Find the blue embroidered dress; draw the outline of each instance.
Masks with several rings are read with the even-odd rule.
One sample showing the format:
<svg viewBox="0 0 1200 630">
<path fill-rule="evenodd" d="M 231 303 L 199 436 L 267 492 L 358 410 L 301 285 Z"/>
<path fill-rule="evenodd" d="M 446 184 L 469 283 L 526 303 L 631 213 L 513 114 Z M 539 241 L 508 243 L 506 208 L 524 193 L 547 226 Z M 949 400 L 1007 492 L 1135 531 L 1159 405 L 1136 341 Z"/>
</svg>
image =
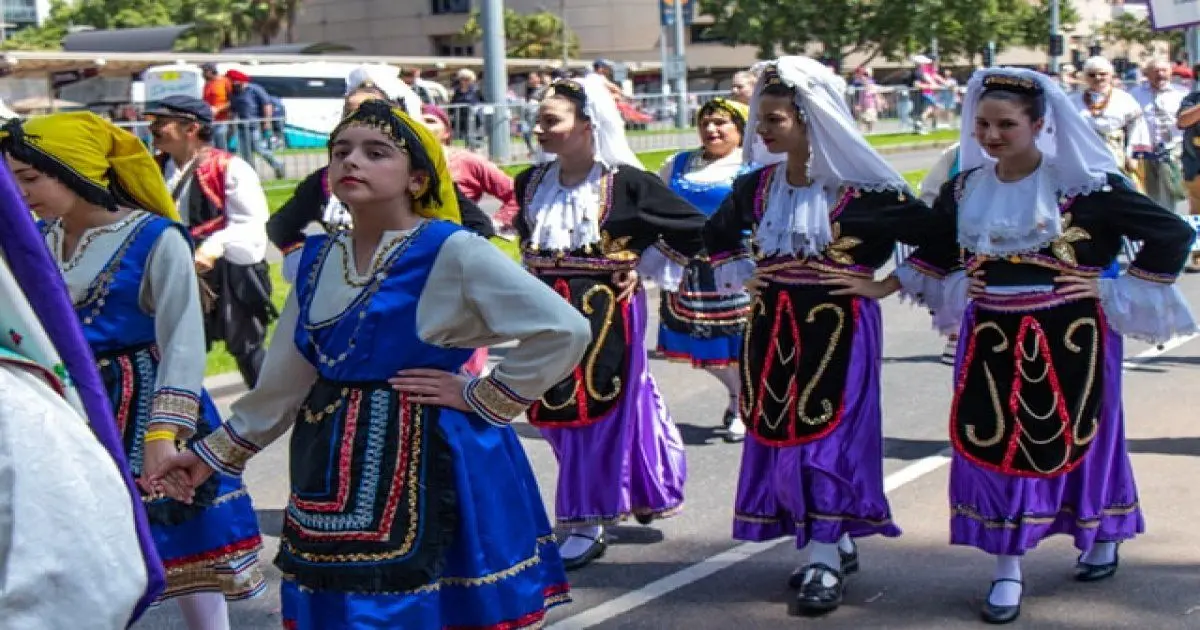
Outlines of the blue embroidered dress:
<svg viewBox="0 0 1200 630">
<path fill-rule="evenodd" d="M 248 457 L 291 427 L 291 489 L 276 563 L 284 574 L 282 593 L 285 626 L 300 629 L 403 628 L 417 630 L 457 627 L 508 629 L 540 626 L 549 607 L 569 600 L 567 583 L 533 473 L 509 421 L 576 365 L 588 340 L 587 322 L 552 292 L 485 241 L 452 223 L 428 220 L 409 232 L 385 232 L 368 273 L 358 274 L 350 232 L 310 237 L 305 245 L 293 296 L 289 298 L 257 388 L 236 404 L 228 425 L 195 449 L 213 467 L 236 473 Z M 522 342 L 488 377 L 471 381 L 463 394 L 476 413 L 417 404 L 385 382 L 402 369 L 421 368 L 458 372 L 476 347 L 513 338 Z"/>
<path fill-rule="evenodd" d="M 658 350 L 670 359 L 690 362 L 697 367 L 719 367 L 737 363 L 742 345 L 742 336 L 750 306 L 749 295 L 722 295 L 717 292 L 712 266 L 704 257 L 698 257 L 688 261 L 677 291 L 664 289 L 661 297 Z M 700 151 L 678 153 L 669 164 L 668 184 L 672 190 L 706 215 L 711 216 L 730 193 L 734 179 L 749 169 L 741 164 L 741 151 L 707 164 L 700 159 Z"/>
<path fill-rule="evenodd" d="M 82 234 L 75 254 L 66 260 L 62 254 L 63 229 L 56 223 L 44 225 L 42 230 L 66 279 L 87 341 L 92 349 L 110 399 L 132 473 L 136 477 L 143 475 L 145 434 L 150 424 L 174 424 L 181 440 L 197 440 L 211 433 L 221 423 L 218 411 L 202 385 L 204 367 L 203 330 L 191 250 L 181 227 L 165 218 L 137 210 L 112 225 L 91 229 Z M 155 544 L 168 574 L 164 599 L 196 592 L 221 592 L 230 600 L 250 598 L 266 590 L 257 559 L 262 540 L 252 503 L 239 477 L 216 474 L 198 488 L 192 506 L 168 499 L 144 499 Z"/>
</svg>

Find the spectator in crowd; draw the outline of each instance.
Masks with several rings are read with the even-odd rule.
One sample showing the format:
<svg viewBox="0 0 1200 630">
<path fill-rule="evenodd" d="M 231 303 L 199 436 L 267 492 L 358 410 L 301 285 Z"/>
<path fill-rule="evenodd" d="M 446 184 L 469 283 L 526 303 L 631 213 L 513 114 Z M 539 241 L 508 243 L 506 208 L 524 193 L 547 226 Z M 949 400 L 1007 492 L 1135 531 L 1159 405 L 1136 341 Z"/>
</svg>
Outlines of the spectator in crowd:
<svg viewBox="0 0 1200 630">
<path fill-rule="evenodd" d="M 463 138 L 469 149 L 475 149 L 479 144 L 475 117 L 477 113 L 476 109 L 483 101 L 477 81 L 475 72 L 464 67 L 456 73 L 454 90 L 450 100 L 452 107 L 451 113 L 454 133 L 456 137 Z"/>
<path fill-rule="evenodd" d="M 444 86 L 435 81 L 424 79 L 420 68 L 412 67 L 404 70 L 401 75 L 404 82 L 416 93 L 423 103 L 441 105 L 450 101 L 450 95 Z"/>
<path fill-rule="evenodd" d="M 749 71 L 743 70 L 735 73 L 731 78 L 730 91 L 730 95 L 733 100 L 746 105 L 750 105 L 750 99 L 757 81 L 755 75 Z"/>
<path fill-rule="evenodd" d="M 853 89 L 854 111 L 864 133 L 872 133 L 878 118 L 883 102 L 879 89 L 873 78 L 871 68 L 864 66 L 859 66 L 855 72 L 855 77 L 851 85 Z"/>
<path fill-rule="evenodd" d="M 1200 145 L 1200 93 L 1200 83 L 1192 88 L 1192 90 L 1181 102 L 1176 124 L 1182 131 L 1182 174 L 1187 192 L 1190 215 L 1200 215 Z M 1191 273 L 1200 273 L 1200 257 L 1194 251 L 1184 271 Z M 1196 76 L 1200 76 L 1200 64 L 1194 70 Z"/>
<path fill-rule="evenodd" d="M 222 340 L 235 361 L 247 387 L 253 388 L 257 381 L 265 354 L 265 342 L 268 322 L 277 314 L 271 302 L 271 282 L 266 263 L 268 204 L 258 176 L 253 167 L 241 158 L 211 146 L 213 115 L 206 102 L 182 95 L 174 95 L 164 99 L 145 114 L 150 117 L 155 149 L 159 151 L 158 161 L 182 221 L 196 246 L 195 264 L 201 280 L 201 292 L 210 299 L 203 300 L 206 338 L 210 349 L 213 341 Z"/>
<path fill-rule="evenodd" d="M 263 121 L 272 119 L 275 114 L 270 95 L 260 85 L 253 83 L 248 75 L 241 71 L 235 69 L 227 71 L 226 76 L 233 84 L 233 96 L 231 100 L 231 110 L 237 121 L 237 128 L 238 151 L 248 163 L 253 164 L 253 157 L 256 153 L 271 165 L 278 179 L 283 179 L 285 175 L 283 165 L 274 155 L 262 140 Z"/>
<path fill-rule="evenodd" d="M 233 94 L 233 86 L 231 81 L 226 77 L 220 75 L 215 64 L 211 63 L 205 63 L 201 67 L 205 84 L 203 90 L 203 99 L 212 109 L 214 121 L 213 132 L 213 143 L 219 150 L 229 150 L 228 123 L 231 117 L 231 101 Z"/>
</svg>

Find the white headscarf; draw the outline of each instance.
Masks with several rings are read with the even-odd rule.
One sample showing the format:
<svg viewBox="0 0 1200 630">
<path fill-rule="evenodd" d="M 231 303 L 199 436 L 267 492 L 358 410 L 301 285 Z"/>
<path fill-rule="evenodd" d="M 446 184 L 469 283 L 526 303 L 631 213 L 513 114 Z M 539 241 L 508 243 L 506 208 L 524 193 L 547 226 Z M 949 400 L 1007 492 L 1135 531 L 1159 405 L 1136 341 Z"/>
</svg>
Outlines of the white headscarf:
<svg viewBox="0 0 1200 630">
<path fill-rule="evenodd" d="M 767 86 L 777 81 L 795 91 L 795 103 L 806 126 L 810 149 L 808 172 L 812 185 L 801 188 L 791 187 L 781 170 L 775 173 L 755 238 L 761 250 L 768 255 L 820 255 L 833 239 L 829 215 L 832 203 L 841 187 L 848 186 L 867 191 L 897 190 L 905 191 L 909 188 L 902 175 L 890 166 L 867 142 L 858 130 L 846 100 L 846 83 L 826 66 L 808 57 L 789 56 L 754 67 L 759 76 L 751 102 L 743 153 L 746 161 L 777 163 L 787 157 L 783 154 L 765 155 L 754 144 L 762 95 Z"/>
<path fill-rule="evenodd" d="M 784 85 L 795 90 L 795 102 L 806 124 L 811 153 L 809 176 L 814 180 L 830 181 L 868 191 L 878 191 L 887 189 L 907 190 L 908 186 L 903 176 L 869 145 L 858 129 L 846 99 L 847 86 L 844 80 L 818 61 L 802 56 L 785 56 L 774 61 L 756 65 L 754 70 L 760 75 L 751 102 L 747 132 L 743 141 L 746 159 L 761 158 L 753 149 L 756 134 L 761 96 L 768 83 L 767 71 L 773 69 Z M 778 162 L 787 156 L 775 156 L 768 163 Z"/>
<path fill-rule="evenodd" d="M 1003 255 L 1038 250 L 1060 235 L 1059 198 L 1093 193 L 1106 187 L 1108 173 L 1118 173 L 1119 169 L 1114 157 L 1088 123 L 1076 110 L 1068 96 L 1052 78 L 1031 70 L 1012 68 L 995 68 L 976 71 L 970 79 L 963 106 L 961 138 L 960 171 L 964 173 L 982 166 L 982 174 L 970 178 L 965 195 L 959 206 L 959 243 L 974 252 L 992 255 Z M 999 183 L 995 175 L 996 160 L 986 154 L 974 134 L 974 122 L 986 77 L 1002 76 L 1035 84 L 1045 96 L 1044 126 L 1035 141 L 1043 159 L 1035 175 L 1037 183 L 1029 182 L 1030 190 L 1036 189 L 1037 198 L 1016 204 L 1000 203 L 997 192 L 1010 185 Z"/>
<path fill-rule="evenodd" d="M 644 169 L 643 165 L 629 145 L 626 137 L 624 120 L 608 88 L 607 81 L 603 75 L 592 73 L 582 78 L 567 80 L 582 86 L 584 105 L 582 113 L 592 124 L 595 159 L 610 168 L 628 165 L 640 169 Z M 557 158 L 554 154 L 542 152 L 538 158 L 538 162 L 549 162 Z M 547 95 L 553 94 L 553 84 Z"/>
<path fill-rule="evenodd" d="M 409 85 L 399 78 L 399 72 L 397 68 L 383 64 L 364 64 L 353 69 L 346 78 L 346 97 L 365 83 L 372 83 L 385 93 L 388 98 L 402 104 L 406 112 L 416 120 L 422 120 L 421 99 Z"/>
</svg>

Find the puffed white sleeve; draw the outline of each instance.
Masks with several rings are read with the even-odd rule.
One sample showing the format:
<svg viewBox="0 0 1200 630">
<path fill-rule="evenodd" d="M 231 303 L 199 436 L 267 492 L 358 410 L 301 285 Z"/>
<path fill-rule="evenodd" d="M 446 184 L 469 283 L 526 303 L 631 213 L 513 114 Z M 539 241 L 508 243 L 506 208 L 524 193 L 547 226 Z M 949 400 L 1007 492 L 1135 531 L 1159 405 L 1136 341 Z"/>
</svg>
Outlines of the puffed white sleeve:
<svg viewBox="0 0 1200 630">
<path fill-rule="evenodd" d="M 224 257 L 233 264 L 248 265 L 260 262 L 264 259 L 267 243 L 266 223 L 269 218 L 269 206 L 258 175 L 251 164 L 239 158 L 229 160 L 226 172 L 225 183 L 226 206 L 225 211 L 227 222 L 224 228 L 213 233 L 199 248 L 200 252 L 214 258 Z"/>
<path fill-rule="evenodd" d="M 464 230 L 453 235 L 443 244 L 420 298 L 417 315 L 418 334 L 425 342 L 445 347 L 478 348 L 516 340 L 518 345 L 506 353 L 500 364 L 487 376 L 471 380 L 464 389 L 465 400 L 482 418 L 494 424 L 505 425 L 522 413 L 547 390 L 571 372 L 581 359 L 591 338 L 590 324 L 576 309 L 541 281 L 520 267 L 487 241 Z"/>
<path fill-rule="evenodd" d="M 299 351 L 293 341 L 299 311 L 294 292 L 289 295 L 268 348 L 256 387 L 238 399 L 231 407 L 232 414 L 223 425 L 202 441 L 193 444 L 193 451 L 212 468 L 230 475 L 240 475 L 249 459 L 289 430 L 295 419 L 295 414 L 318 377 L 317 370 Z"/>
<path fill-rule="evenodd" d="M 166 229 L 158 238 L 147 261 L 147 267 L 140 290 L 141 307 L 154 316 L 155 339 L 160 358 L 151 405 L 150 425 L 172 425 L 181 439 L 186 439 L 194 433 L 201 409 L 200 400 L 206 362 L 205 331 L 197 279 L 190 245 L 179 229 Z"/>
</svg>

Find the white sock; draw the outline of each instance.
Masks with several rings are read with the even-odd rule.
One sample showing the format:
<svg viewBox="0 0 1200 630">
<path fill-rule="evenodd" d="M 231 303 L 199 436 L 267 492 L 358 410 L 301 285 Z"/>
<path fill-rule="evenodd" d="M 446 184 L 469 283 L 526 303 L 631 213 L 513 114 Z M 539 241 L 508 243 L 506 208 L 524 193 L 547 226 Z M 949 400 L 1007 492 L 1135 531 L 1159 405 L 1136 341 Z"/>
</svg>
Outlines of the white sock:
<svg viewBox="0 0 1200 630">
<path fill-rule="evenodd" d="M 999 606 L 1014 606 L 1020 603 L 1023 589 L 1022 585 L 1012 581 L 1004 581 L 995 584 L 990 593 L 988 600 L 991 604 Z M 993 580 L 1021 580 L 1022 576 L 1019 556 L 1000 555 L 996 557 L 997 561 Z"/>
<path fill-rule="evenodd" d="M 844 534 L 838 542 L 838 547 L 841 552 L 845 554 L 851 554 L 855 552 L 856 548 L 854 541 L 849 534 Z"/>
<path fill-rule="evenodd" d="M 1113 563 L 1116 559 L 1117 542 L 1096 542 L 1093 547 L 1083 554 L 1081 558 L 1081 562 L 1092 565 L 1104 565 Z"/>
<path fill-rule="evenodd" d="M 835 570 L 841 571 L 841 562 L 837 543 L 822 543 L 814 541 L 808 545 L 809 553 L 809 564 L 823 564 Z"/>
<path fill-rule="evenodd" d="M 737 366 L 726 366 L 718 368 L 707 368 L 707 371 L 720 381 L 726 387 L 729 397 L 729 401 L 727 409 L 734 414 L 739 414 L 740 378 Z"/>
<path fill-rule="evenodd" d="M 560 545 L 560 555 L 565 559 L 573 559 L 582 556 L 603 533 L 603 525 L 587 525 L 574 527 L 570 529 L 567 536 Z"/>
<path fill-rule="evenodd" d="M 227 606 L 223 593 L 204 592 L 185 595 L 177 598 L 179 607 L 189 630 L 230 630 Z"/>
</svg>

